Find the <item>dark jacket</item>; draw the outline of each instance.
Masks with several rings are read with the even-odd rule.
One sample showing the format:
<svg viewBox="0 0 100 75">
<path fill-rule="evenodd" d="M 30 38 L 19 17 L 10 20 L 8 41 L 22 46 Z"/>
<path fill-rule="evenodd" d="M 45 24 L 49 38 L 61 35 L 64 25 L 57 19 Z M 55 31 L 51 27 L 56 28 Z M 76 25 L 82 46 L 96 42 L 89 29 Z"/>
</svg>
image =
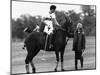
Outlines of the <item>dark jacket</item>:
<svg viewBox="0 0 100 75">
<path fill-rule="evenodd" d="M 74 34 L 73 45 L 73 51 L 76 51 L 85 49 L 85 35 L 83 31 L 83 30 L 78 31 L 77 29 Z"/>
</svg>

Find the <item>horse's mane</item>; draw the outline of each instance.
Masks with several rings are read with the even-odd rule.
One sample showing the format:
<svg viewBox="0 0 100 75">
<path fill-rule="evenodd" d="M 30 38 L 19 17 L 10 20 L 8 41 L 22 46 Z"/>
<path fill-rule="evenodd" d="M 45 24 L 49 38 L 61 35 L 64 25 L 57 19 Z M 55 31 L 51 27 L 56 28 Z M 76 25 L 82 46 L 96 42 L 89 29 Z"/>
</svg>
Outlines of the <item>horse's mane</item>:
<svg viewBox="0 0 100 75">
<path fill-rule="evenodd" d="M 65 16 L 65 20 L 66 20 L 64 24 L 63 23 L 62 28 L 65 28 L 67 30 L 72 27 L 72 23 L 73 24 L 70 18 L 71 17 Z"/>
<path fill-rule="evenodd" d="M 66 30 L 68 38 L 69 37 L 73 37 L 74 33 L 74 31 L 73 26 L 72 28 L 73 23 L 70 18 L 71 17 L 65 16 L 65 20 L 66 20 L 64 24 L 63 23 L 62 28 L 64 28 Z"/>
</svg>

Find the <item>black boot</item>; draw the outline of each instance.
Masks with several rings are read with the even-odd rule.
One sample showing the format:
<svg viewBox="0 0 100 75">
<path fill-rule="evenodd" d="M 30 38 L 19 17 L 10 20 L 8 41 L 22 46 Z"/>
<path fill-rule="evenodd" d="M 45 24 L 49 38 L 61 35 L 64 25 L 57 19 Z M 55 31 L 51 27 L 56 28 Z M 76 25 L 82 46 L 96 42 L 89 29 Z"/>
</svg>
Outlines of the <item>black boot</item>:
<svg viewBox="0 0 100 75">
<path fill-rule="evenodd" d="M 78 70 L 77 65 L 78 60 L 76 58 L 75 60 L 75 70 Z"/>
<path fill-rule="evenodd" d="M 82 55 L 80 60 L 81 66 L 82 70 L 83 68 L 83 57 Z"/>
<path fill-rule="evenodd" d="M 53 44 L 52 43 L 53 39 L 52 41 L 53 37 L 53 34 L 50 34 L 49 37 L 49 49 L 53 48 Z"/>
</svg>

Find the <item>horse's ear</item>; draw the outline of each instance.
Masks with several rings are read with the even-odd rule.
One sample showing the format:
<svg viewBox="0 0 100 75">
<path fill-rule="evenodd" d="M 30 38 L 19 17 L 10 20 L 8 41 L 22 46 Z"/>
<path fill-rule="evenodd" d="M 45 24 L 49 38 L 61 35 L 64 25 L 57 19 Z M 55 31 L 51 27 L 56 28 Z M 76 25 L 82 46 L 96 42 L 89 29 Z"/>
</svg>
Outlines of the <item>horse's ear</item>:
<svg viewBox="0 0 100 75">
<path fill-rule="evenodd" d="M 33 31 L 28 27 L 24 29 L 24 32 L 29 33 L 31 33 Z"/>
</svg>

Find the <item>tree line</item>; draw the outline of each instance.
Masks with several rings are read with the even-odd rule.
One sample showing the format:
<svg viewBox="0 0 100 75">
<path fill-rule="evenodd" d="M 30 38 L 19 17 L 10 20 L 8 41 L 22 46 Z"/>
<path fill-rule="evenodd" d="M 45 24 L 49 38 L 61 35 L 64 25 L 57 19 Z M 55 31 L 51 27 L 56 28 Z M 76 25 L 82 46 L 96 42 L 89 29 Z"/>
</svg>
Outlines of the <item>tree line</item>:
<svg viewBox="0 0 100 75">
<path fill-rule="evenodd" d="M 94 6 L 84 5 L 86 6 L 82 5 L 81 8 L 82 12 L 78 13 L 77 13 L 73 10 L 69 10 L 68 12 L 62 11 L 56 11 L 57 20 L 61 26 L 65 21 L 65 16 L 69 18 L 73 23 L 73 26 L 71 26 L 75 29 L 78 22 L 81 22 L 83 25 L 84 30 L 86 35 L 89 36 L 95 36 L 96 30 L 96 13 L 94 8 L 92 7 Z M 16 19 L 16 20 L 12 18 L 11 23 L 11 32 L 13 40 L 14 38 L 23 39 L 29 34 L 26 34 L 22 31 L 27 27 L 31 28 L 29 29 L 34 29 L 38 23 L 39 26 L 41 26 L 42 21 L 42 17 L 40 15 L 36 16 L 34 16 L 22 14 L 19 18 Z M 81 15 L 83 19 L 82 21 L 80 17 L 81 17 Z"/>
</svg>

